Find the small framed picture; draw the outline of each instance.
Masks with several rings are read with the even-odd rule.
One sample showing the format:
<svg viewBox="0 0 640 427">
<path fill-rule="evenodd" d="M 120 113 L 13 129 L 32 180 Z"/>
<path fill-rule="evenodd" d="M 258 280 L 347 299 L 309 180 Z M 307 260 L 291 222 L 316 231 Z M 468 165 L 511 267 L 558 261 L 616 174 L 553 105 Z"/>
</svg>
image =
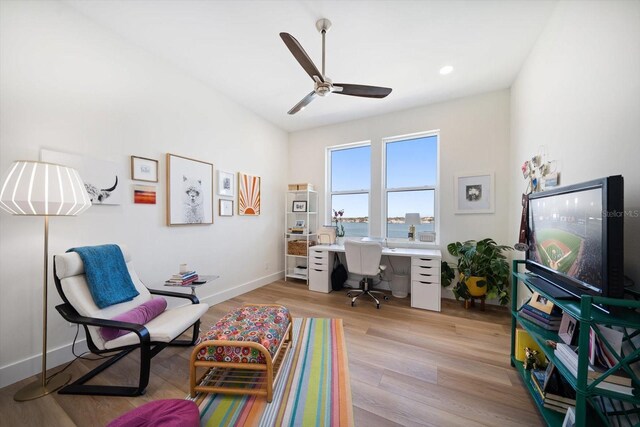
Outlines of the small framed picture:
<svg viewBox="0 0 640 427">
<path fill-rule="evenodd" d="M 578 332 L 577 334 L 578 325 L 577 320 L 568 314 L 564 312 L 563 314 L 558 333 L 559 338 L 565 343 L 569 345 L 577 345 Z"/>
<path fill-rule="evenodd" d="M 134 195 L 134 204 L 156 204 L 156 186 L 151 186 L 133 185 Z"/>
<path fill-rule="evenodd" d="M 144 158 L 136 156 L 131 156 L 131 179 L 133 180 L 153 182 L 158 182 L 158 161 L 153 159 Z"/>
<path fill-rule="evenodd" d="M 494 213 L 494 174 L 491 172 L 481 172 L 479 173 L 472 173 L 461 175 L 456 175 L 454 180 L 456 201 L 455 210 L 456 214 Z"/>
<path fill-rule="evenodd" d="M 226 196 L 233 197 L 235 193 L 235 189 L 234 174 L 232 173 L 221 171 L 220 170 L 217 172 L 218 184 L 217 189 L 218 195 L 222 196 Z"/>
<path fill-rule="evenodd" d="M 294 201 L 292 205 L 292 212 L 306 212 L 307 210 L 307 201 Z"/>
<path fill-rule="evenodd" d="M 221 199 L 219 199 L 219 216 L 233 216 L 233 200 Z"/>
<path fill-rule="evenodd" d="M 295 223 L 294 227 L 298 227 L 298 228 L 306 226 L 305 225 L 305 220 L 296 220 Z"/>
</svg>

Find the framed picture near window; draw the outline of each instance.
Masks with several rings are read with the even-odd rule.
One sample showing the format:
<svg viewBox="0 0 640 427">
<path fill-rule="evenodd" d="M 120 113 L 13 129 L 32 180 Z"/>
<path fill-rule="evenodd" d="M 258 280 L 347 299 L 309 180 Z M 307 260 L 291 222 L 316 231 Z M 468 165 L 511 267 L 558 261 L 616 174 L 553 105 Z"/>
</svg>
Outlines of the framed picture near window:
<svg viewBox="0 0 640 427">
<path fill-rule="evenodd" d="M 455 210 L 456 214 L 494 213 L 494 176 L 493 172 L 482 172 L 480 173 L 472 173 L 456 175 L 454 184 L 456 201 Z"/>
<path fill-rule="evenodd" d="M 168 153 L 167 158 L 167 225 L 213 224 L 213 164 Z"/>
<path fill-rule="evenodd" d="M 307 210 L 307 201 L 293 201 L 292 208 L 292 212 L 306 212 Z"/>
<path fill-rule="evenodd" d="M 222 216 L 233 216 L 233 200 L 223 199 L 219 199 L 219 215 Z"/>
<path fill-rule="evenodd" d="M 235 193 L 235 178 L 233 173 L 226 172 L 222 171 L 217 171 L 217 191 L 218 195 L 228 197 L 233 197 Z"/>
<path fill-rule="evenodd" d="M 133 180 L 153 182 L 158 182 L 158 160 L 151 159 L 135 156 L 131 156 L 131 179 Z"/>
</svg>

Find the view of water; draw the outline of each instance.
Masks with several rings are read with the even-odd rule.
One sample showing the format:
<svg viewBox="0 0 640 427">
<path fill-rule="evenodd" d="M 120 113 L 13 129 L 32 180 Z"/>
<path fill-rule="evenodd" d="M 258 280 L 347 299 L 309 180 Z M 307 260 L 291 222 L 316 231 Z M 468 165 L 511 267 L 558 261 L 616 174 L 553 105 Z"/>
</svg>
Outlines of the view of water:
<svg viewBox="0 0 640 427">
<path fill-rule="evenodd" d="M 347 223 L 343 223 L 346 237 L 353 236 L 368 237 L 368 223 Z M 408 226 L 404 224 L 391 223 L 393 224 L 388 224 L 388 238 L 407 238 L 408 230 Z M 427 223 L 416 226 L 416 232 L 434 231 L 434 223 Z"/>
</svg>

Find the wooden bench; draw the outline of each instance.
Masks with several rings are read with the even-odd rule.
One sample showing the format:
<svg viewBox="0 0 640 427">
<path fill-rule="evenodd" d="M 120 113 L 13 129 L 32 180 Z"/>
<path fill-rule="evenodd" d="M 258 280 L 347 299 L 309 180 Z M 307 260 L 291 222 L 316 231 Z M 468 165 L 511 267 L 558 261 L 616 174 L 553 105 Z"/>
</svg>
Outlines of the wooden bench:
<svg viewBox="0 0 640 427">
<path fill-rule="evenodd" d="M 228 313 L 208 331 L 201 334 L 192 353 L 190 361 L 190 393 L 193 398 L 197 392 L 230 394 L 239 395 L 244 394 L 266 396 L 267 403 L 272 401 L 274 384 L 277 380 L 280 366 L 290 345 L 292 337 L 292 319 L 288 309 L 280 305 L 270 304 L 247 304 Z M 198 368 L 207 368 L 200 377 L 196 377 Z"/>
</svg>

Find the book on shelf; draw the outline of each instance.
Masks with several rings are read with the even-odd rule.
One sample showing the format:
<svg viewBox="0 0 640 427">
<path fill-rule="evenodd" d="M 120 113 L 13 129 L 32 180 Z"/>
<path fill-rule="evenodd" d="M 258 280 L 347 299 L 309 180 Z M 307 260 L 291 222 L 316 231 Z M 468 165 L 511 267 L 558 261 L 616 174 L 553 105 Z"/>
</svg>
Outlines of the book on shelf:
<svg viewBox="0 0 640 427">
<path fill-rule="evenodd" d="M 603 340 L 612 348 L 615 353 L 619 355 L 622 349 L 623 333 L 601 325 L 595 325 L 598 331 L 591 327 L 589 337 L 589 362 L 593 365 L 599 365 L 605 368 L 611 368 L 617 364 L 617 360 L 615 356 Z M 598 332 L 603 338 L 599 337 Z"/>
<path fill-rule="evenodd" d="M 528 305 L 523 305 L 521 312 L 523 312 L 545 324 L 556 326 L 560 326 L 561 322 L 561 317 L 551 317 L 543 316 L 540 312 L 536 310 L 532 307 Z"/>
<path fill-rule="evenodd" d="M 546 330 L 553 331 L 557 331 L 559 328 L 559 324 L 555 325 L 553 324 L 549 324 L 538 319 L 529 314 L 525 311 L 521 310 L 519 314 L 520 317 Z"/>
<path fill-rule="evenodd" d="M 550 361 L 545 370 L 532 370 L 531 381 L 537 391 L 542 397 L 544 402 L 563 407 L 575 405 L 576 401 L 576 393 L 573 388 L 559 372 L 555 367 L 555 365 Z"/>
<path fill-rule="evenodd" d="M 521 307 L 532 313 L 550 320 L 553 321 L 558 320 L 556 321 L 561 321 L 562 317 L 562 313 L 560 309 L 552 309 L 550 313 L 543 311 L 528 303 Z"/>
<path fill-rule="evenodd" d="M 631 377 L 627 372 L 622 369 L 618 369 L 604 378 L 602 382 L 606 382 L 631 387 L 632 385 L 632 381 Z M 597 366 L 593 366 L 594 370 L 588 372 L 588 378 L 593 380 L 597 379 L 604 374 L 607 370 L 604 369 Z"/>
<path fill-rule="evenodd" d="M 558 343 L 554 353 L 556 357 L 569 371 L 573 375 L 574 379 L 577 379 L 578 364 L 578 355 L 569 345 Z M 597 389 L 606 390 L 633 396 L 633 388 L 632 384 L 627 386 L 612 382 L 604 381 L 604 379 L 595 386 Z M 591 385 L 595 380 L 589 372 L 595 371 L 594 367 L 588 365 L 587 383 Z"/>
</svg>

